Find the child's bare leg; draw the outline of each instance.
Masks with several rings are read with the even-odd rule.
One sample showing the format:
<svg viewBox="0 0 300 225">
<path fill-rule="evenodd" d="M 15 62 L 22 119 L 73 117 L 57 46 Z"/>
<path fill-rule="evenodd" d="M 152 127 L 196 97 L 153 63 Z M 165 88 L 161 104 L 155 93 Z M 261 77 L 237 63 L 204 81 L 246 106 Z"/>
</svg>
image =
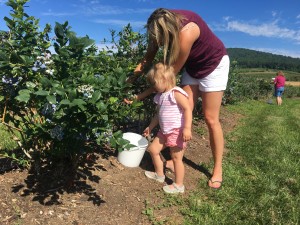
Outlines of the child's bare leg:
<svg viewBox="0 0 300 225">
<path fill-rule="evenodd" d="M 165 148 L 163 140 L 162 141 L 159 137 L 155 137 L 153 141 L 148 148 L 148 150 L 151 156 L 155 171 L 156 172 L 158 176 L 164 176 L 163 167 L 163 162 L 160 155 L 160 152 Z"/>
<path fill-rule="evenodd" d="M 172 171 L 173 173 L 174 171 L 174 165 L 173 160 L 167 160 L 166 163 L 166 168 Z"/>
<path fill-rule="evenodd" d="M 178 186 L 183 186 L 184 177 L 185 171 L 185 169 L 183 161 L 184 152 L 185 150 L 181 148 L 175 147 L 173 147 L 169 150 L 171 150 L 171 156 L 174 166 L 175 180 L 175 184 Z"/>
</svg>

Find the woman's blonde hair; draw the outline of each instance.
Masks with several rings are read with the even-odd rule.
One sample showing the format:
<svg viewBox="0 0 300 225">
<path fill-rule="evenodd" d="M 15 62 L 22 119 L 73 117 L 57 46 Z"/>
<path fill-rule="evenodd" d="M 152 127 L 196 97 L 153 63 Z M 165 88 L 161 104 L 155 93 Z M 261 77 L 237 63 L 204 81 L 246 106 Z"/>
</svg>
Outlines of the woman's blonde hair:
<svg viewBox="0 0 300 225">
<path fill-rule="evenodd" d="M 173 65 L 176 61 L 179 55 L 180 49 L 180 45 L 179 34 L 182 27 L 182 22 L 185 18 L 179 14 L 163 8 L 159 8 L 154 11 L 149 17 L 146 25 L 148 34 L 149 42 L 154 42 L 159 46 L 163 46 L 163 54 L 164 58 L 163 63 L 169 65 Z"/>
<path fill-rule="evenodd" d="M 172 88 L 176 86 L 176 76 L 174 70 L 174 69 L 172 66 L 168 66 L 162 63 L 157 63 L 151 68 L 147 74 L 147 81 L 152 85 L 154 85 L 160 83 L 165 83 L 167 88 Z"/>
</svg>

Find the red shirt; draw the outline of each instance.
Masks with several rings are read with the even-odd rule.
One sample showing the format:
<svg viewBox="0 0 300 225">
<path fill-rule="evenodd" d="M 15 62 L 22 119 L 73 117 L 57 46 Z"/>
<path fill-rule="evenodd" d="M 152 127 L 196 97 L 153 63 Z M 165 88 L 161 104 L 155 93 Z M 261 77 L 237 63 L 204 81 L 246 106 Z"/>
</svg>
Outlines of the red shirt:
<svg viewBox="0 0 300 225">
<path fill-rule="evenodd" d="M 276 89 L 277 88 L 284 87 L 285 83 L 286 80 L 284 76 L 278 75 L 280 76 L 276 76 L 274 81 Z"/>
<path fill-rule="evenodd" d="M 187 19 L 183 21 L 183 26 L 191 22 L 193 22 L 197 24 L 200 30 L 200 35 L 198 39 L 194 43 L 191 49 L 190 54 L 185 64 L 185 68 L 189 75 L 195 78 L 204 78 L 216 69 L 224 55 L 228 55 L 225 47 L 221 40 L 213 33 L 203 19 L 197 14 L 191 11 L 185 10 L 169 10 L 182 15 Z"/>
</svg>

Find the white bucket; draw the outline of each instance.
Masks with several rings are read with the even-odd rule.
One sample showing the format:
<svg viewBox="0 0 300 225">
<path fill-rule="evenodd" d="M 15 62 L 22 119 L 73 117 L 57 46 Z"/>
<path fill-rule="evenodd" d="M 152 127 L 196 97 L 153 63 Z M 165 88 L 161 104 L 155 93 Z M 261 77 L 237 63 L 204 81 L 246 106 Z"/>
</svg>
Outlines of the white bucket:
<svg viewBox="0 0 300 225">
<path fill-rule="evenodd" d="M 118 157 L 117 158 L 119 162 L 125 166 L 130 167 L 138 167 L 140 164 L 145 152 L 148 145 L 148 140 L 144 137 L 140 135 L 135 133 L 128 132 L 123 134 L 123 138 L 131 142 L 129 143 L 138 147 L 133 147 L 129 149 L 125 149 L 122 151 L 118 153 Z"/>
</svg>

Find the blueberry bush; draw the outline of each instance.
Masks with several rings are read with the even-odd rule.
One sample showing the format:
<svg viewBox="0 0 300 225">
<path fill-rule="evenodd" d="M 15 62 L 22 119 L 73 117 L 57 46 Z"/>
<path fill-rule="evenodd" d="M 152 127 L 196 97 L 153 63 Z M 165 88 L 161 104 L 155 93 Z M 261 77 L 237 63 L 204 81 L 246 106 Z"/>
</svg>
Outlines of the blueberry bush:
<svg viewBox="0 0 300 225">
<path fill-rule="evenodd" d="M 17 156 L 8 151 L 2 154 L 28 164 L 32 161 L 45 158 L 49 159 L 66 158 L 74 160 L 75 164 L 83 156 L 90 152 L 110 150 L 119 150 L 130 144 L 122 138 L 122 133 L 126 128 L 127 124 L 132 124 L 145 111 L 150 111 L 142 102 L 135 102 L 129 106 L 122 101 L 140 90 L 145 84 L 144 78 L 139 80 L 140 84 L 135 88 L 126 82 L 145 50 L 145 36 L 133 31 L 129 23 L 121 32 L 111 31 L 111 40 L 104 42 L 114 44 L 100 50 L 88 36 L 79 37 L 71 29 L 67 21 L 62 24 L 56 23 L 54 29 L 55 37 L 50 38 L 52 27 L 48 24 L 40 32 L 39 20 L 27 14 L 24 10 L 24 6 L 29 0 L 10 0 L 6 3 L 11 9 L 11 18 L 4 17 L 9 31 L 0 31 L 0 97 L 1 121 L 13 135 L 15 140 L 19 143 L 21 154 Z M 55 52 L 50 52 L 48 48 L 53 48 Z"/>
</svg>

